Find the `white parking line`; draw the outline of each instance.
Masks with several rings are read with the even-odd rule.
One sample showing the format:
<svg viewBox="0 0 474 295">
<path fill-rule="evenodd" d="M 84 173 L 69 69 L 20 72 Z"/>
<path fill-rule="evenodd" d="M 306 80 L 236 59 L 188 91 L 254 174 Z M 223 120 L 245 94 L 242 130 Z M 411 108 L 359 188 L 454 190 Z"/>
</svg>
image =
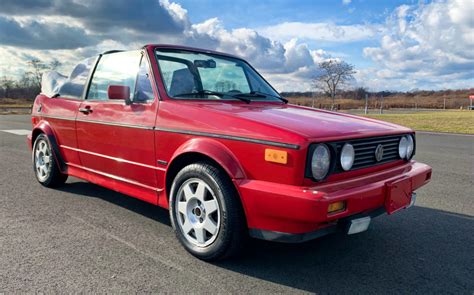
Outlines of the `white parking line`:
<svg viewBox="0 0 474 295">
<path fill-rule="evenodd" d="M 31 131 L 30 130 L 20 129 L 14 129 L 10 130 L 0 130 L 0 131 L 9 133 L 17 135 L 26 135 L 30 134 Z"/>
</svg>

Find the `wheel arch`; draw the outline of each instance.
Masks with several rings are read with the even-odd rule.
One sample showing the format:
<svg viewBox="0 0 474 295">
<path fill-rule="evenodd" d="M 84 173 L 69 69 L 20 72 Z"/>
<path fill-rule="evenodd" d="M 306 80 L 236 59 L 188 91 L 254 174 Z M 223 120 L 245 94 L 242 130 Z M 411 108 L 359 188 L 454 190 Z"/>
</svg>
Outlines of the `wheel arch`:
<svg viewBox="0 0 474 295">
<path fill-rule="evenodd" d="M 63 173 L 67 173 L 67 166 L 60 152 L 59 146 L 52 128 L 47 121 L 41 121 L 33 128 L 32 133 L 32 147 L 34 152 L 34 146 L 36 138 L 41 134 L 45 134 L 50 144 L 59 169 Z"/>
<path fill-rule="evenodd" d="M 213 164 L 218 168 L 223 170 L 232 182 L 236 179 L 245 179 L 245 174 L 243 169 L 235 156 L 225 145 L 213 139 L 198 138 L 194 138 L 181 145 L 175 152 L 172 157 L 165 174 L 165 181 L 166 201 L 170 200 L 169 199 L 171 187 L 174 178 L 181 169 L 190 164 L 201 161 L 205 162 L 209 162 Z M 238 189 L 234 186 L 238 194 Z"/>
</svg>

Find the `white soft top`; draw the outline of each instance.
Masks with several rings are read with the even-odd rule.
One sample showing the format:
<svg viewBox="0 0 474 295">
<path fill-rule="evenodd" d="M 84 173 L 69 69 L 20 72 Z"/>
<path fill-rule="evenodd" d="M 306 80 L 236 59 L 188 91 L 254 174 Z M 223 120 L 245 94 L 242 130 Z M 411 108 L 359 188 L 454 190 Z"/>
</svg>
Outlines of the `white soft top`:
<svg viewBox="0 0 474 295">
<path fill-rule="evenodd" d="M 41 89 L 41 93 L 49 97 L 52 97 L 57 95 L 60 94 L 60 88 L 68 79 L 68 77 L 59 73 L 55 71 L 50 71 L 43 73 L 42 78 Z"/>
<path fill-rule="evenodd" d="M 81 97 L 91 69 L 94 63 L 95 58 L 90 58 L 82 61 L 75 66 L 69 77 L 61 74 L 56 71 L 51 71 L 45 72 L 42 76 L 41 93 L 49 97 L 61 96 L 71 98 L 79 98 Z"/>
</svg>

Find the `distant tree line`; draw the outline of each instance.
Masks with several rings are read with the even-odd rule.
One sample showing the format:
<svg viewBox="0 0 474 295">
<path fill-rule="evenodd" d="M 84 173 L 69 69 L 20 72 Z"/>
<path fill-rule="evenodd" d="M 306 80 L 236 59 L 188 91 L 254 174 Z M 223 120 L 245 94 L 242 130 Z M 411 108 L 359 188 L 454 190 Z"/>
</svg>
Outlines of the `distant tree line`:
<svg viewBox="0 0 474 295">
<path fill-rule="evenodd" d="M 0 77 L 0 98 L 14 98 L 29 99 L 33 100 L 41 90 L 41 81 L 43 73 L 48 70 L 57 70 L 62 65 L 58 60 L 54 60 L 50 63 L 45 63 L 38 59 L 32 59 L 28 61 L 29 70 L 25 72 L 16 80 L 6 76 Z"/>
<path fill-rule="evenodd" d="M 358 88 L 346 90 L 339 90 L 336 95 L 336 98 L 347 99 L 361 100 L 365 99 L 366 94 L 370 97 L 390 97 L 395 96 L 416 97 L 445 96 L 449 97 L 455 95 L 465 94 L 466 98 L 470 93 L 474 93 L 474 89 L 458 89 L 436 90 L 414 90 L 405 92 L 401 91 L 370 91 L 366 88 L 362 87 L 358 87 Z M 281 92 L 280 94 L 285 97 L 292 98 L 306 98 L 310 99 L 314 97 L 317 98 L 326 98 L 330 97 L 327 93 L 319 91 L 307 91 L 305 92 Z"/>
</svg>

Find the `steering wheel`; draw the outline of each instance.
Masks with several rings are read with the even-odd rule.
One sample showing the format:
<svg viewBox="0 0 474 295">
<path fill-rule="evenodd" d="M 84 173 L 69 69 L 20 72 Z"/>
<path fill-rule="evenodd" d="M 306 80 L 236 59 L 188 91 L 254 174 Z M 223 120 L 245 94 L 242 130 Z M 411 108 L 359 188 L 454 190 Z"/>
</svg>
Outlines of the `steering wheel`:
<svg viewBox="0 0 474 295">
<path fill-rule="evenodd" d="M 228 93 L 234 93 L 238 94 L 239 93 L 243 93 L 241 91 L 236 89 L 233 89 L 227 92 Z"/>
</svg>

